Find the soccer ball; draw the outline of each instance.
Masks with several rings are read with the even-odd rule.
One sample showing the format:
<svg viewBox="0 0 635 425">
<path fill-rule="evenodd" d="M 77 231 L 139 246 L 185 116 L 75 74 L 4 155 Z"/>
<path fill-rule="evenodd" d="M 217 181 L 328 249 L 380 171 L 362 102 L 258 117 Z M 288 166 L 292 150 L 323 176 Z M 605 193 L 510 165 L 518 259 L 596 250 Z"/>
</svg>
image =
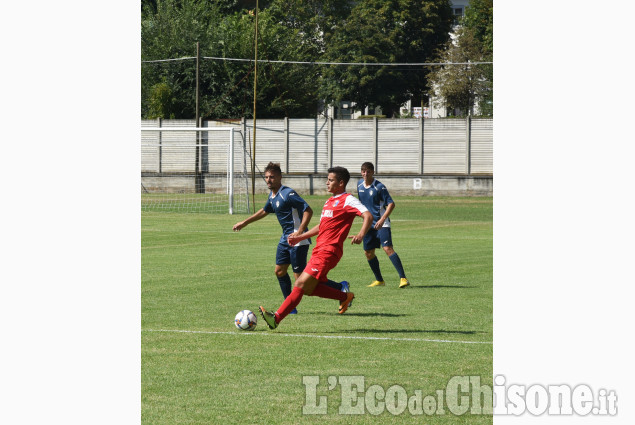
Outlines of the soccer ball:
<svg viewBox="0 0 635 425">
<path fill-rule="evenodd" d="M 234 323 L 236 327 L 240 330 L 254 330 L 257 324 L 257 319 L 255 315 L 252 311 L 248 310 L 241 310 L 235 317 Z"/>
</svg>

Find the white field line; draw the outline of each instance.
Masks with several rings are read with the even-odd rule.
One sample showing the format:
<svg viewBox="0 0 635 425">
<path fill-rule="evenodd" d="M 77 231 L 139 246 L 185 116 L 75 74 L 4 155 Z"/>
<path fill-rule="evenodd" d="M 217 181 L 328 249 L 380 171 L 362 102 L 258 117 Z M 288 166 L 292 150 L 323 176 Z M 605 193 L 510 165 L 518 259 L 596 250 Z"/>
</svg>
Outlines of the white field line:
<svg viewBox="0 0 635 425">
<path fill-rule="evenodd" d="M 240 335 L 278 336 L 289 337 L 324 338 L 322 339 L 346 339 L 369 340 L 407 341 L 420 342 L 452 343 L 461 344 L 492 344 L 492 342 L 484 341 L 466 341 L 431 339 L 411 338 L 389 337 L 371 337 L 355 336 L 333 335 L 319 335 L 297 334 L 289 334 L 273 332 L 238 332 L 216 331 L 202 331 L 182 330 L 160 329 L 143 329 L 142 332 L 159 332 L 182 333 L 213 334 Z"/>
</svg>

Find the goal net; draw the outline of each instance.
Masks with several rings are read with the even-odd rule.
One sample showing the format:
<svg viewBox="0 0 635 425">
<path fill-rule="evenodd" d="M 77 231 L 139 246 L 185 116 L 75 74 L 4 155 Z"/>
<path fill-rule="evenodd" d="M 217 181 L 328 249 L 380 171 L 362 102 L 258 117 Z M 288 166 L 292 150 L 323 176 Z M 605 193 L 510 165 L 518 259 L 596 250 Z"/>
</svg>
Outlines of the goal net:
<svg viewBox="0 0 635 425">
<path fill-rule="evenodd" d="M 229 125 L 210 127 L 165 126 L 157 127 L 157 121 L 142 123 L 141 130 L 141 211 L 225 213 L 249 213 L 249 179 L 247 169 L 248 164 L 245 138 L 238 128 Z"/>
</svg>

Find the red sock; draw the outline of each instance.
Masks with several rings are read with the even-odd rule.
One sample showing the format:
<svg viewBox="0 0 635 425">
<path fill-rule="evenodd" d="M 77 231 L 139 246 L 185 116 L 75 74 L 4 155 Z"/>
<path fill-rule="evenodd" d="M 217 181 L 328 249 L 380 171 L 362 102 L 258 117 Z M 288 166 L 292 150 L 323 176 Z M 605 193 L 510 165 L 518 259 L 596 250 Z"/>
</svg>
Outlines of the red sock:
<svg viewBox="0 0 635 425">
<path fill-rule="evenodd" d="M 288 315 L 300 302 L 304 294 L 304 290 L 297 287 L 293 287 L 290 295 L 286 297 L 284 301 L 279 308 L 276 313 L 276 323 L 278 323 Z"/>
<path fill-rule="evenodd" d="M 343 292 L 330 287 L 322 283 L 318 283 L 311 296 L 316 296 L 324 298 L 333 299 L 337 300 L 341 302 L 346 300 L 347 296 L 346 293 Z"/>
</svg>

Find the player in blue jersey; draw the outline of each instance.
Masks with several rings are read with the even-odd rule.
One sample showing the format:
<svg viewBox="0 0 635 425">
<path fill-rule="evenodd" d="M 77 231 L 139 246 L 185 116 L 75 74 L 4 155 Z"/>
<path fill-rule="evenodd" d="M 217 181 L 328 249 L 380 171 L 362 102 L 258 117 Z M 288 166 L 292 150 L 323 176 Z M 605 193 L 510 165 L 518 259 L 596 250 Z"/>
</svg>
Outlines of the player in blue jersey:
<svg viewBox="0 0 635 425">
<path fill-rule="evenodd" d="M 400 258 L 393 248 L 389 216 L 395 208 L 395 204 L 385 185 L 374 178 L 374 165 L 369 162 L 364 162 L 361 167 L 362 178 L 358 182 L 357 188 L 358 198 L 373 216 L 373 222 L 371 228 L 365 236 L 363 242 L 363 248 L 370 267 L 376 279 L 368 287 L 384 286 L 385 282 L 382 276 L 378 259 L 375 254 L 375 249 L 381 247 L 385 251 L 398 273 L 400 278 L 399 288 L 405 288 L 411 284 L 406 277 Z"/>
<path fill-rule="evenodd" d="M 299 277 L 306 266 L 308 250 L 311 240 L 305 239 L 293 246 L 289 245 L 288 240 L 289 235 L 298 236 L 306 232 L 313 213 L 306 201 L 292 189 L 282 184 L 282 172 L 279 164 L 270 162 L 265 169 L 265 181 L 271 192 L 264 207 L 248 218 L 234 225 L 233 230 L 238 231 L 255 221 L 259 220 L 271 213 L 275 213 L 282 228 L 282 234 L 277 247 L 275 271 L 281 290 L 285 299 L 290 295 L 292 287 L 288 271 L 289 266 L 292 266 L 295 279 Z M 348 282 L 331 282 L 329 286 L 348 293 Z"/>
</svg>

